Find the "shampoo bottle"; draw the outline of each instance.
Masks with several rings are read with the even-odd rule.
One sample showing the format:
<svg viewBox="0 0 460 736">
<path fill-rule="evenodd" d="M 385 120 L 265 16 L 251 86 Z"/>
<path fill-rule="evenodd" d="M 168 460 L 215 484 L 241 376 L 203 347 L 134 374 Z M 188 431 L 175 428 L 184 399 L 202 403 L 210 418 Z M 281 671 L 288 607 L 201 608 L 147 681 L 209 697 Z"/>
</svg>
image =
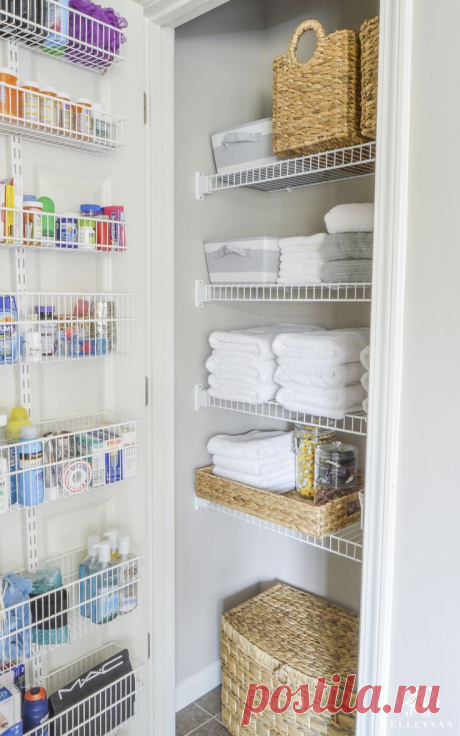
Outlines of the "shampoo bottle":
<svg viewBox="0 0 460 736">
<path fill-rule="evenodd" d="M 120 587 L 119 596 L 119 611 L 120 615 L 127 614 L 136 608 L 138 604 L 138 562 L 131 553 L 130 544 L 130 535 L 122 535 L 119 539 L 119 554 L 114 563 L 118 566 L 119 572 L 119 583 Z"/>
<path fill-rule="evenodd" d="M 79 577 L 82 581 L 80 584 L 80 602 L 86 604 L 79 607 L 81 615 L 87 618 L 91 618 L 91 580 L 83 580 L 95 572 L 98 561 L 98 551 L 97 546 L 100 540 L 100 536 L 92 535 L 87 538 L 87 557 L 80 563 L 79 570 Z"/>
<path fill-rule="evenodd" d="M 111 557 L 111 561 L 115 560 L 118 556 L 119 552 L 119 529 L 111 529 L 104 533 L 104 537 L 108 537 L 107 538 L 110 544 Z"/>
<path fill-rule="evenodd" d="M 92 577 L 91 594 L 92 599 L 91 604 L 92 615 L 91 616 L 93 623 L 104 624 L 112 620 L 118 616 L 119 608 L 118 573 L 117 568 L 114 568 L 110 561 L 111 554 L 110 549 L 110 543 L 107 541 L 102 541 L 97 545 L 98 551 L 98 563 L 92 572 L 97 573 Z"/>
</svg>

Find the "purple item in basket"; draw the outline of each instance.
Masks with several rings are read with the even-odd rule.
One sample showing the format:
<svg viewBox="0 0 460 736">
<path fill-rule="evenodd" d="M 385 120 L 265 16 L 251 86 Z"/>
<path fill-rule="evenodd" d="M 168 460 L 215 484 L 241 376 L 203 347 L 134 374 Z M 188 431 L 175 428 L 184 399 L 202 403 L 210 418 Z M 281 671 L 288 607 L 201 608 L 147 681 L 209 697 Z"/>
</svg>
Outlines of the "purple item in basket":
<svg viewBox="0 0 460 736">
<path fill-rule="evenodd" d="M 121 43 L 126 42 L 126 37 L 121 33 L 121 29 L 126 28 L 128 24 L 126 19 L 120 16 L 111 8 L 103 8 L 90 0 L 69 0 L 69 7 L 79 13 L 70 13 L 69 36 L 77 41 L 70 41 L 66 49 L 66 57 L 80 59 L 82 51 L 86 57 L 91 56 L 104 62 L 110 61 L 113 55 L 118 55 Z M 78 39 L 83 44 L 77 44 Z M 109 24 L 110 28 L 102 24 Z"/>
</svg>

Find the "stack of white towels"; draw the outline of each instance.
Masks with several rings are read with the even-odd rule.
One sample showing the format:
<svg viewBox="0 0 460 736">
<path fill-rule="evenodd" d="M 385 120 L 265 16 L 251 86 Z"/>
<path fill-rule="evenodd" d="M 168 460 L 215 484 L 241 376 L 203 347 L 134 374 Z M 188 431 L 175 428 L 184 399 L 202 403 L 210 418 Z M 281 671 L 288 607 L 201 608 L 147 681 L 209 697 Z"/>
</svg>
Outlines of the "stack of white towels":
<svg viewBox="0 0 460 736">
<path fill-rule="evenodd" d="M 369 401 L 368 397 L 369 389 L 369 381 L 370 359 L 370 345 L 367 345 L 362 351 L 360 357 L 361 363 L 366 372 L 362 375 L 361 382 L 363 387 L 366 393 L 366 396 L 363 402 L 363 410 L 368 414 L 368 407 Z"/>
<path fill-rule="evenodd" d="M 295 467 L 294 432 L 272 431 L 261 431 L 255 430 L 242 435 L 217 435 L 210 440 L 207 447 L 212 456 L 214 466 L 213 473 L 217 476 L 225 478 L 275 493 L 283 493 L 295 488 Z"/>
<path fill-rule="evenodd" d="M 346 414 L 361 410 L 365 394 L 361 380 L 364 370 L 360 357 L 362 351 L 369 342 L 369 328 L 364 328 L 338 330 L 277 335 L 273 343 L 273 350 L 277 357 L 278 367 L 275 373 L 275 380 L 281 387 L 276 396 L 278 402 L 289 410 L 335 419 L 343 419 Z"/>
<path fill-rule="evenodd" d="M 326 237 L 326 233 L 319 233 L 308 237 L 295 237 L 283 238 L 279 240 L 280 254 L 280 267 L 278 283 L 283 284 L 312 284 L 321 283 L 322 278 L 321 274 L 324 261 L 321 250 L 324 241 Z"/>
<path fill-rule="evenodd" d="M 284 323 L 273 325 L 226 332 L 220 331 L 210 334 L 209 343 L 213 349 L 212 354 L 206 362 L 206 368 L 210 372 L 208 394 L 217 399 L 260 404 L 274 399 L 279 387 L 273 379 L 277 365 L 272 346 L 273 342 L 278 335 L 322 331 L 320 327 Z"/>
</svg>

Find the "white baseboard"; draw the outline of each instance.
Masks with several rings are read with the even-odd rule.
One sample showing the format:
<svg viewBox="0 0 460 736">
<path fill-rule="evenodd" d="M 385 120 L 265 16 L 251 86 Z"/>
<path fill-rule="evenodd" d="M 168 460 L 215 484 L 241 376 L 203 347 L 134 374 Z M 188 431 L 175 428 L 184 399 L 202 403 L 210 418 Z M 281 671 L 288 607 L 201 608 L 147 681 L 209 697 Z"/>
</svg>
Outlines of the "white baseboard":
<svg viewBox="0 0 460 736">
<path fill-rule="evenodd" d="M 184 681 L 176 686 L 176 712 L 185 707 L 216 687 L 221 683 L 221 661 L 220 659 Z"/>
</svg>

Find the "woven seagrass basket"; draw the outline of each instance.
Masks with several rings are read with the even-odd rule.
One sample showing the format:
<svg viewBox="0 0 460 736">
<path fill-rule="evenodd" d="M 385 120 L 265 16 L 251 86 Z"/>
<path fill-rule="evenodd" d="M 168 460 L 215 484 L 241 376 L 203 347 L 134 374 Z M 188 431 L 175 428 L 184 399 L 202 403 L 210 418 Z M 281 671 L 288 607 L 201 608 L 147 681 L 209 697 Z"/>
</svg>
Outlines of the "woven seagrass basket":
<svg viewBox="0 0 460 736">
<path fill-rule="evenodd" d="M 296 490 L 281 494 L 272 493 L 213 475 L 213 466 L 197 469 L 195 476 L 195 493 L 199 497 L 315 537 L 320 538 L 330 535 L 360 520 L 359 491 L 364 488 L 364 474 L 360 472 L 357 486 L 354 492 L 344 497 L 335 499 L 321 506 L 316 506 L 311 499 L 302 497 Z"/>
<path fill-rule="evenodd" d="M 308 20 L 298 26 L 290 42 L 288 52 L 277 57 L 273 63 L 273 153 L 283 157 L 295 157 L 349 146 L 361 143 L 365 140 L 360 131 L 360 56 L 358 34 L 351 30 L 341 30 L 327 36 L 321 24 L 315 20 Z M 296 56 L 299 39 L 308 30 L 315 31 L 318 39 L 316 48 L 312 57 L 307 63 L 300 63 Z"/>
<path fill-rule="evenodd" d="M 378 70 L 379 40 L 379 15 L 373 18 L 366 20 L 362 25 L 360 30 L 361 60 L 361 131 L 364 136 L 372 139 L 376 138 L 377 118 Z"/>
<path fill-rule="evenodd" d="M 301 685 L 309 685 L 309 700 L 312 701 L 317 678 L 326 677 L 330 686 L 332 674 L 339 673 L 342 679 L 339 689 L 340 700 L 347 676 L 357 673 L 359 625 L 358 616 L 327 601 L 284 584 L 279 584 L 223 615 L 221 625 L 222 687 L 222 715 L 224 724 L 233 736 L 253 735 L 260 736 L 354 736 L 354 716 L 294 712 L 292 706 L 299 696 L 295 697 L 284 713 L 274 714 L 269 707 L 259 714 L 253 714 L 249 725 L 240 727 L 248 689 L 250 682 L 268 686 L 271 695 L 279 685 L 288 685 L 294 693 Z M 279 706 L 285 705 L 286 690 L 280 697 Z M 329 686 L 324 697 L 328 696 Z"/>
</svg>

